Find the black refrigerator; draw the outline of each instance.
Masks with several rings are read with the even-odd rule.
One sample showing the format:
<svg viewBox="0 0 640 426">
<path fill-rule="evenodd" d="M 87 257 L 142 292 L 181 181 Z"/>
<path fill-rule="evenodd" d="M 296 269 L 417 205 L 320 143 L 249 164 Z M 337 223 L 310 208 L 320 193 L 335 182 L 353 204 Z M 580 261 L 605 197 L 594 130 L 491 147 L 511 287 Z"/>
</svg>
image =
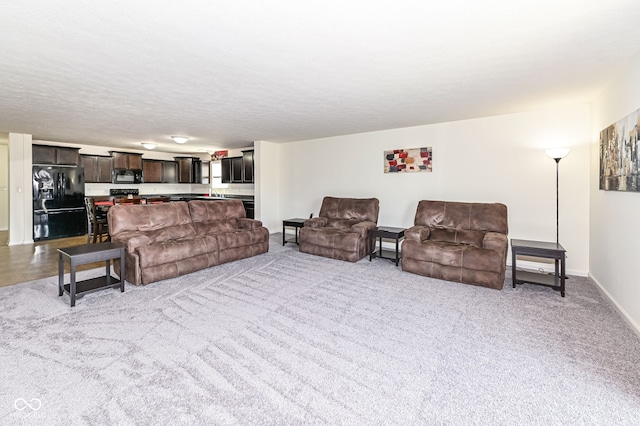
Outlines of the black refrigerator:
<svg viewBox="0 0 640 426">
<path fill-rule="evenodd" d="M 85 235 L 87 227 L 86 211 L 84 205 L 84 171 L 82 167 L 72 166 L 68 167 L 39 165 L 33 167 L 33 217 L 34 241 Z"/>
</svg>

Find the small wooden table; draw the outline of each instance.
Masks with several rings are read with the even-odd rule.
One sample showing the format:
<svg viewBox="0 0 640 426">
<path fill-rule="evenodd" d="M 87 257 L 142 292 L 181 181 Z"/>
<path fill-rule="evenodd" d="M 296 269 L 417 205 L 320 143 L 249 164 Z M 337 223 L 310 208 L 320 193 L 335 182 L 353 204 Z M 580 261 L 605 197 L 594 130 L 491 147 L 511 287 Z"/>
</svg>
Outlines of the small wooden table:
<svg viewBox="0 0 640 426">
<path fill-rule="evenodd" d="M 283 246 L 288 242 L 298 244 L 298 232 L 300 228 L 304 227 L 304 222 L 308 219 L 298 218 L 293 218 L 291 219 L 283 220 Z M 295 241 L 286 240 L 286 235 L 285 231 L 287 226 L 291 227 L 295 227 Z"/>
<path fill-rule="evenodd" d="M 527 240 L 511 239 L 512 261 L 512 284 L 514 289 L 517 284 L 527 283 L 541 285 L 549 287 L 560 292 L 562 297 L 565 297 L 565 259 L 566 251 L 561 245 L 557 243 Z M 550 274 L 516 270 L 516 260 L 518 255 L 524 255 L 534 257 L 554 259 L 555 265 L 555 274 Z"/>
<path fill-rule="evenodd" d="M 70 307 L 75 307 L 76 297 L 81 297 L 85 294 L 105 288 L 120 288 L 121 292 L 124 292 L 125 286 L 125 247 L 119 244 L 108 242 L 94 244 L 86 244 L 77 246 L 58 249 L 59 257 L 58 267 L 59 277 L 59 297 L 66 293 L 70 295 Z M 78 265 L 96 262 L 105 260 L 106 270 L 106 275 L 78 282 L 76 282 L 76 266 Z M 120 275 L 121 279 L 112 278 L 110 265 L 111 259 L 120 258 Z M 70 284 L 64 284 L 64 262 L 69 260 L 70 268 Z"/>
<path fill-rule="evenodd" d="M 399 249 L 399 241 L 404 238 L 405 228 L 401 228 L 381 226 L 370 230 L 368 236 L 370 240 L 373 240 L 372 244 L 374 249 L 369 256 L 370 262 L 374 256 L 375 257 L 395 261 L 395 265 L 398 266 L 401 257 Z M 388 250 L 383 250 L 382 245 L 382 238 L 395 240 L 395 252 Z M 379 252 L 376 254 L 375 245 L 375 239 L 379 238 Z M 394 257 L 385 256 L 383 254 L 390 254 Z"/>
</svg>

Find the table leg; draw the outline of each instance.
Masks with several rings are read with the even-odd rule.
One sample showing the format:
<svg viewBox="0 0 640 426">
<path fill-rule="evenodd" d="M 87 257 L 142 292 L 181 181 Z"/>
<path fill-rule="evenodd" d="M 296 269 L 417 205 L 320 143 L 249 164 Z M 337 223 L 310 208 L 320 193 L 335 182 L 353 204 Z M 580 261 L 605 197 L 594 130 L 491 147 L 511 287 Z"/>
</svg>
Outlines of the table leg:
<svg viewBox="0 0 640 426">
<path fill-rule="evenodd" d="M 295 228 L 295 241 L 296 245 L 299 245 L 298 238 L 298 232 L 299 228 L 297 225 Z"/>
<path fill-rule="evenodd" d="M 396 237 L 395 255 L 395 264 L 397 268 L 399 261 L 399 239 L 397 238 Z"/>
<path fill-rule="evenodd" d="M 512 248 L 512 284 L 513 288 L 516 288 L 516 254 L 514 250 Z"/>
<path fill-rule="evenodd" d="M 286 227 L 283 223 L 283 241 L 282 245 L 285 246 L 286 242 Z"/>
<path fill-rule="evenodd" d="M 121 292 L 125 292 L 125 249 L 123 248 L 121 249 L 120 264 L 120 278 L 121 284 L 120 289 L 121 287 Z"/>
<path fill-rule="evenodd" d="M 64 261 L 62 253 L 59 253 L 58 266 L 58 283 L 59 289 L 58 296 L 62 296 L 63 295 L 64 283 Z"/>
<path fill-rule="evenodd" d="M 565 298 L 565 277 L 566 279 L 565 270 L 565 255 L 563 252 L 561 260 L 561 272 L 560 270 L 561 276 L 560 275 L 561 296 Z"/>
<path fill-rule="evenodd" d="M 76 266 L 75 262 L 72 257 L 70 264 L 70 306 L 74 308 L 76 301 Z"/>
<path fill-rule="evenodd" d="M 111 277 L 110 264 L 110 260 L 108 259 L 105 261 L 106 279 L 107 286 L 111 285 L 112 280 Z"/>
</svg>

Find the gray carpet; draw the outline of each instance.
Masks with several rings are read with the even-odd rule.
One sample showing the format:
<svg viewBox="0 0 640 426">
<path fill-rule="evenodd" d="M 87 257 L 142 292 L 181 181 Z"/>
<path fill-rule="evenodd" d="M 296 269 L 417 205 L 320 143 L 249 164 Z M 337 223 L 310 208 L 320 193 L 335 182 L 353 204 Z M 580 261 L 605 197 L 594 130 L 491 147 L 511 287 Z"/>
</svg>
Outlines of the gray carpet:
<svg viewBox="0 0 640 426">
<path fill-rule="evenodd" d="M 455 425 L 482 424 L 625 424 L 640 424 L 640 340 L 603 298 L 589 279 L 572 277 L 568 282 L 566 298 L 545 287 L 525 285 L 498 291 L 429 279 L 401 271 L 387 260 L 362 261 L 352 264 L 299 253 L 296 246 L 281 247 L 275 234 L 270 253 L 142 287 L 128 285 L 124 294 L 111 289 L 87 295 L 70 309 L 67 296 L 57 297 L 56 277 L 0 289 L 0 424 L 186 424 L 432 424 Z M 82 278 L 99 275 L 101 269 L 79 273 Z"/>
</svg>

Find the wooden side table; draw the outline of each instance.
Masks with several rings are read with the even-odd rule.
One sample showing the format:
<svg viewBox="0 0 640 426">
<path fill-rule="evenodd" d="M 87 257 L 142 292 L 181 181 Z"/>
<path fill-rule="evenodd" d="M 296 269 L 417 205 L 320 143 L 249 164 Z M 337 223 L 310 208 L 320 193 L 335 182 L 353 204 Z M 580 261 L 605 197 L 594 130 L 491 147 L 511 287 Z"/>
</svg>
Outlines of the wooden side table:
<svg viewBox="0 0 640 426">
<path fill-rule="evenodd" d="M 304 222 L 308 219 L 298 218 L 293 218 L 291 219 L 283 220 L 283 246 L 288 242 L 298 244 L 298 233 L 300 228 L 304 227 Z M 286 232 L 285 234 L 286 227 L 295 227 L 295 240 L 291 241 L 286 239 Z"/>
<path fill-rule="evenodd" d="M 560 292 L 562 297 L 565 297 L 565 265 L 566 251 L 561 245 L 557 243 L 538 241 L 511 239 L 512 261 L 512 284 L 514 289 L 517 284 L 527 283 L 541 285 L 549 287 Z M 555 271 L 553 275 L 550 274 L 516 270 L 516 260 L 518 255 L 524 255 L 534 257 L 554 259 L 555 267 Z"/>
<path fill-rule="evenodd" d="M 374 245 L 374 250 L 370 253 L 369 258 L 370 262 L 374 256 L 375 257 L 395 261 L 395 265 L 398 266 L 401 257 L 399 249 L 399 243 L 404 237 L 405 228 L 401 228 L 381 226 L 370 230 L 368 236 L 370 240 L 370 244 Z M 383 250 L 382 245 L 382 239 L 391 239 L 395 241 L 395 253 L 390 250 Z M 375 239 L 379 238 L 379 250 L 376 254 L 375 245 Z"/>
<path fill-rule="evenodd" d="M 81 297 L 85 294 L 105 288 L 120 288 L 121 292 L 124 292 L 125 285 L 125 247 L 119 244 L 108 242 L 95 244 L 86 244 L 78 246 L 58 249 L 59 256 L 58 269 L 59 274 L 58 278 L 59 292 L 59 297 L 66 293 L 70 295 L 70 306 L 74 308 L 77 296 Z M 76 282 L 76 266 L 78 265 L 96 262 L 105 260 L 106 271 L 106 275 L 78 282 Z M 110 265 L 111 259 L 120 258 L 120 280 L 111 277 L 111 270 Z M 70 284 L 64 284 L 64 262 L 69 260 L 70 268 Z"/>
</svg>

